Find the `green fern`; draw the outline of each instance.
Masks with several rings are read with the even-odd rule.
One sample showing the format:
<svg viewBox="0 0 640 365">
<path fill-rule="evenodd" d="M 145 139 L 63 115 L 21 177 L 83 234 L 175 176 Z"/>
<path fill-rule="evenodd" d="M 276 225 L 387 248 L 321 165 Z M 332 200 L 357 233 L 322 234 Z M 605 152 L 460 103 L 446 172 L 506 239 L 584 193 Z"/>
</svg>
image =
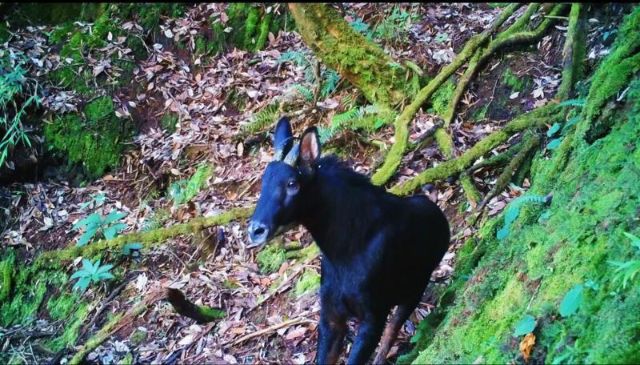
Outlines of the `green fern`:
<svg viewBox="0 0 640 365">
<path fill-rule="evenodd" d="M 336 71 L 332 70 L 326 70 L 322 74 L 323 81 L 322 86 L 320 92 L 321 99 L 325 99 L 331 95 L 335 91 L 340 80 L 340 75 Z"/>
<path fill-rule="evenodd" d="M 249 123 L 242 127 L 243 132 L 248 133 L 256 133 L 263 130 L 272 125 L 272 124 L 278 117 L 280 113 L 280 104 L 276 102 L 271 104 L 270 104 L 258 112 L 253 115 L 252 119 Z"/>
<path fill-rule="evenodd" d="M 310 102 L 314 100 L 314 96 L 312 90 L 300 84 L 295 84 L 291 86 L 297 91 L 304 97 L 307 102 Z"/>
</svg>

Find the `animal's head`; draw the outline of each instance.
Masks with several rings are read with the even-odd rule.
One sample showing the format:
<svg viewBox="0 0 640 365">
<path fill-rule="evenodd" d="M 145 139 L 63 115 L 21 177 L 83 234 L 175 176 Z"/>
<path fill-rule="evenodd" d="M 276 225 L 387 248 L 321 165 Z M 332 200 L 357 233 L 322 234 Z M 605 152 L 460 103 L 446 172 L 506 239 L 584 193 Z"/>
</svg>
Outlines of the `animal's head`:
<svg viewBox="0 0 640 365">
<path fill-rule="evenodd" d="M 277 123 L 274 135 L 274 159 L 267 166 L 263 174 L 261 192 L 257 205 L 248 225 L 248 234 L 251 244 L 247 247 L 254 247 L 261 246 L 287 226 L 297 222 L 303 202 L 305 189 L 315 176 L 316 162 L 320 155 L 320 143 L 316 127 L 309 127 L 302 135 L 298 144 L 294 139 L 288 117 L 282 117 Z"/>
</svg>

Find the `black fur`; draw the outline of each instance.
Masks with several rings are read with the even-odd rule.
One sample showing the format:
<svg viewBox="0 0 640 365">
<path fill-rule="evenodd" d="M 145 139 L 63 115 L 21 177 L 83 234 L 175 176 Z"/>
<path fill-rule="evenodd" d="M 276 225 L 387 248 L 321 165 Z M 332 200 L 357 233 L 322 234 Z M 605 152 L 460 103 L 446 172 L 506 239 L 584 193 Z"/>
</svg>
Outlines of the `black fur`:
<svg viewBox="0 0 640 365">
<path fill-rule="evenodd" d="M 372 184 L 366 176 L 356 173 L 332 155 L 314 160 L 312 174 L 278 161 L 271 162 L 264 174 L 261 196 L 251 222 L 259 222 L 269 229 L 269 238 L 282 226 L 299 222 L 309 230 L 322 252 L 321 281 L 321 316 L 319 328 L 319 341 L 316 362 L 325 364 L 331 348 L 341 347 L 346 318 L 354 316 L 360 320 L 360 328 L 347 363 L 364 363 L 369 359 L 378 343 L 390 310 L 396 305 L 409 306 L 411 311 L 419 302 L 433 272 L 447 250 L 450 237 L 447 219 L 435 203 L 422 196 L 404 198 L 393 195 Z M 299 186 L 298 190 L 287 190 L 293 179 Z"/>
</svg>

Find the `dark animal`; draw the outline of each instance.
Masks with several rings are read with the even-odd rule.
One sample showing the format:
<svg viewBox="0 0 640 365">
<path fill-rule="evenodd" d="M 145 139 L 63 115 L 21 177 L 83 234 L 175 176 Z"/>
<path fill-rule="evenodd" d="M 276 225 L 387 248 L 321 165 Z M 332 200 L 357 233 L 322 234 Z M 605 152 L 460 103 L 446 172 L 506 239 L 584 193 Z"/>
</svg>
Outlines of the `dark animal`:
<svg viewBox="0 0 640 365">
<path fill-rule="evenodd" d="M 424 196 L 404 198 L 396 196 L 370 183 L 368 178 L 349 169 L 333 156 L 320 158 L 320 144 L 316 127 L 307 128 L 298 143 L 294 143 L 289 120 L 284 116 L 277 124 L 274 137 L 275 157 L 267 166 L 262 179 L 262 188 L 257 206 L 249 224 L 248 232 L 252 247 L 260 246 L 288 225 L 300 223 L 309 230 L 322 252 L 321 274 L 319 339 L 316 362 L 320 364 L 335 363 L 340 354 L 347 328 L 347 317 L 356 316 L 360 322 L 358 333 L 348 359 L 349 364 L 366 363 L 382 338 L 374 363 L 384 363 L 389 350 L 399 330 L 418 304 L 432 273 L 447 250 L 450 238 L 448 221 L 437 205 Z M 385 330 L 385 325 L 389 312 L 397 305 L 397 309 Z"/>
</svg>

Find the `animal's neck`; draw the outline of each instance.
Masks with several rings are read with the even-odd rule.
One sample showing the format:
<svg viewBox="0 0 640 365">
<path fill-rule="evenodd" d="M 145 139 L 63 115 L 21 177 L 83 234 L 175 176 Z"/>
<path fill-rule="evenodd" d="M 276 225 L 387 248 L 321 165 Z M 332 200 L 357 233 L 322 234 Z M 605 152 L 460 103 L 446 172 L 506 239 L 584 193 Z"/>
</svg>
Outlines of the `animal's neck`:
<svg viewBox="0 0 640 365">
<path fill-rule="evenodd" d="M 368 222 L 367 216 L 371 214 L 368 208 L 367 189 L 356 185 L 342 176 L 343 172 L 329 169 L 337 168 L 329 165 L 325 171 L 322 166 L 317 171 L 314 181 L 307 191 L 307 197 L 301 222 L 310 232 L 325 256 L 332 260 L 337 260 L 341 258 L 347 258 L 361 250 L 364 243 L 364 236 L 366 229 L 363 222 Z"/>
</svg>

